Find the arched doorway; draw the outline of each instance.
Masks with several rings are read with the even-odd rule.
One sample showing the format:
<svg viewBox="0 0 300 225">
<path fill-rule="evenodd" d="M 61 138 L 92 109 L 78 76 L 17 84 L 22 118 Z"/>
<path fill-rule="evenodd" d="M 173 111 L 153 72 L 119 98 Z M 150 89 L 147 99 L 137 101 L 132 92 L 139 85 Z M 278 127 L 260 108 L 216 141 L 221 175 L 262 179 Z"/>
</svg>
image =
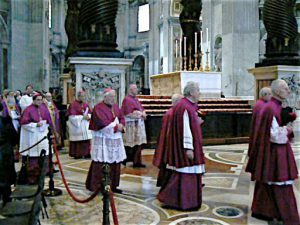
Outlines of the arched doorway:
<svg viewBox="0 0 300 225">
<path fill-rule="evenodd" d="M 136 83 L 138 88 L 140 89 L 144 88 L 145 80 L 145 60 L 144 56 L 140 55 L 135 58 L 133 63 L 131 76 L 130 83 Z"/>
</svg>

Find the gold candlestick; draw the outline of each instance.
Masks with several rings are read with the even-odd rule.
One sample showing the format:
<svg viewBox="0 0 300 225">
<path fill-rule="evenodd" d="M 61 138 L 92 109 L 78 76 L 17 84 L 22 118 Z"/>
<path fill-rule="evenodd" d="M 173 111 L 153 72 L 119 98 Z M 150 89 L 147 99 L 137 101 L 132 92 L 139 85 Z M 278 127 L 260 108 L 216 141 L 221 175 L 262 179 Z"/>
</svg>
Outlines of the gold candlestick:
<svg viewBox="0 0 300 225">
<path fill-rule="evenodd" d="M 184 62 L 184 66 L 183 70 L 186 71 L 187 69 L 187 57 L 185 57 L 187 56 L 183 57 Z"/>
<path fill-rule="evenodd" d="M 175 71 L 178 71 L 178 58 L 176 56 L 175 61 Z"/>
<path fill-rule="evenodd" d="M 190 44 L 189 46 L 189 50 L 188 48 L 189 54 L 189 69 L 187 70 L 192 71 L 192 62 L 191 61 L 192 57 L 191 59 L 192 52 L 192 48 Z"/>
<path fill-rule="evenodd" d="M 209 52 L 207 48 L 206 55 L 207 55 L 206 62 L 205 70 L 206 72 L 210 71 L 209 62 L 208 58 L 209 56 Z"/>
<path fill-rule="evenodd" d="M 195 57 L 194 64 L 194 71 L 198 71 L 198 65 L 197 67 L 198 61 L 198 56 L 197 52 L 195 52 L 194 57 Z"/>
<path fill-rule="evenodd" d="M 203 71 L 203 65 L 202 61 L 203 55 L 202 51 L 200 51 L 200 67 L 199 69 L 202 73 Z"/>
</svg>

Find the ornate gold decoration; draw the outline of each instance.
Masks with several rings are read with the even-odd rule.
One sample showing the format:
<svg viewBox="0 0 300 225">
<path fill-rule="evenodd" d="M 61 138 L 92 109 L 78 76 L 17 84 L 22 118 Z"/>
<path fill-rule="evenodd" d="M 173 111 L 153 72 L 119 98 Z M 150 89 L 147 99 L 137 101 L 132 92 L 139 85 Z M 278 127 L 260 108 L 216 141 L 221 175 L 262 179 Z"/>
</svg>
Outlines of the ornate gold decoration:
<svg viewBox="0 0 300 225">
<path fill-rule="evenodd" d="M 207 71 L 205 72 L 210 71 L 209 62 L 209 53 L 210 53 L 207 48 L 206 55 L 207 55 L 206 62 L 205 71 Z"/>
</svg>

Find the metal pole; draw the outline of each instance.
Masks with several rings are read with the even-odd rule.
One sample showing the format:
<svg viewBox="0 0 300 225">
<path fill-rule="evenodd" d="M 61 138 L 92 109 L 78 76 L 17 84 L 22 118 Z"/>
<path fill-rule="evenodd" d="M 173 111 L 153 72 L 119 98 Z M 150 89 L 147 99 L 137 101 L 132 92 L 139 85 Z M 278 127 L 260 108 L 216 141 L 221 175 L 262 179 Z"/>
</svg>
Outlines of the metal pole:
<svg viewBox="0 0 300 225">
<path fill-rule="evenodd" d="M 51 197 L 58 196 L 62 194 L 62 190 L 58 189 L 54 187 L 53 172 L 53 166 L 52 155 L 53 157 L 52 148 L 52 140 L 53 136 L 52 135 L 51 129 L 49 126 L 47 136 L 49 144 L 49 179 L 50 177 L 49 184 L 49 188 L 43 191 L 44 196 Z"/>
<path fill-rule="evenodd" d="M 103 202 L 103 225 L 110 225 L 109 215 L 110 211 L 109 212 L 110 201 L 109 197 L 110 187 L 110 165 L 105 163 L 102 168 L 103 168 L 103 175 L 102 184 Z"/>
</svg>

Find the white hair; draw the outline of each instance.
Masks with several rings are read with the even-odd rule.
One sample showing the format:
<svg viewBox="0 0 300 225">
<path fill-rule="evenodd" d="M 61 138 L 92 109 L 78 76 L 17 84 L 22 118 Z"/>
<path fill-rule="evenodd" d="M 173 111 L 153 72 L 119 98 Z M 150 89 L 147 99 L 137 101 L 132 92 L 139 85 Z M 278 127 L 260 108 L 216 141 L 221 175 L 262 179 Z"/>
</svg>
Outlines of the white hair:
<svg viewBox="0 0 300 225">
<path fill-rule="evenodd" d="M 279 89 L 281 89 L 283 83 L 285 83 L 285 81 L 281 79 L 276 79 L 278 80 L 273 80 L 271 84 L 271 90 L 273 95 L 277 95 L 276 94 Z"/>
<path fill-rule="evenodd" d="M 184 96 L 187 97 L 191 96 L 191 93 L 196 90 L 199 89 L 199 85 L 198 83 L 193 81 L 189 81 L 184 88 L 183 93 Z"/>
<path fill-rule="evenodd" d="M 180 94 L 173 94 L 171 98 L 172 99 L 172 103 L 173 105 L 183 98 L 184 97 Z"/>
<path fill-rule="evenodd" d="M 260 99 L 261 98 L 265 96 L 269 93 L 271 92 L 271 88 L 269 87 L 264 87 L 260 90 L 259 95 Z"/>
</svg>

